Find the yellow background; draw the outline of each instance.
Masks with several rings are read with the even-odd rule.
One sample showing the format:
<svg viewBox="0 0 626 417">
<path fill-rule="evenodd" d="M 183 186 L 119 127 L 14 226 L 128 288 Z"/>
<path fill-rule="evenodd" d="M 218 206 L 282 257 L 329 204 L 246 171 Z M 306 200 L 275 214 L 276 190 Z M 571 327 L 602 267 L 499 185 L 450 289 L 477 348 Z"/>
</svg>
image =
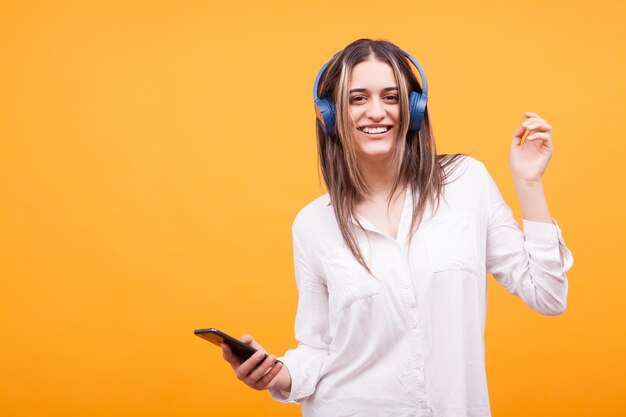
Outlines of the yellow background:
<svg viewBox="0 0 626 417">
<path fill-rule="evenodd" d="M 570 274 L 569 310 L 560 317 L 541 317 L 490 280 L 486 342 L 489 386 L 494 416 L 626 416 L 626 361 L 624 243 L 626 234 L 624 114 L 626 109 L 625 6 L 622 1 L 525 1 L 439 2 L 354 0 L 306 2 L 150 1 L 89 2 L 69 1 L 1 1 L 0 17 L 0 416 L 297 416 L 300 406 L 283 405 L 239 383 L 215 347 L 193 335 L 194 328 L 215 326 L 237 336 L 249 331 L 270 351 L 280 354 L 294 345 L 293 325 L 297 296 L 292 269 L 290 224 L 298 210 L 323 191 L 317 175 L 311 86 L 318 69 L 335 52 L 359 37 L 388 38 L 414 55 L 422 63 L 430 84 L 430 111 L 440 152 L 470 152 L 486 164 L 519 219 L 521 215 L 507 168 L 510 137 L 527 110 L 537 112 L 554 126 L 555 155 L 544 180 L 550 207 L 576 260 Z"/>
</svg>

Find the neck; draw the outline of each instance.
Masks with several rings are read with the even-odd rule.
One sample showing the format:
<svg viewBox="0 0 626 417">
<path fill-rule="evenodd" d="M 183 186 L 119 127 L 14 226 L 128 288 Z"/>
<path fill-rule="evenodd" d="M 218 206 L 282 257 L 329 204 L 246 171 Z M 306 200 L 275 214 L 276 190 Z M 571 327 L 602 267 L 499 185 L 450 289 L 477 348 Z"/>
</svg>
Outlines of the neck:
<svg viewBox="0 0 626 417">
<path fill-rule="evenodd" d="M 359 163 L 359 167 L 369 191 L 367 199 L 371 201 L 376 201 L 385 200 L 389 198 L 394 181 L 394 175 L 392 167 L 392 160 L 390 158 L 383 161 L 377 161 L 361 160 Z M 396 194 L 402 191 L 403 187 L 402 183 L 397 191 L 396 189 Z"/>
</svg>

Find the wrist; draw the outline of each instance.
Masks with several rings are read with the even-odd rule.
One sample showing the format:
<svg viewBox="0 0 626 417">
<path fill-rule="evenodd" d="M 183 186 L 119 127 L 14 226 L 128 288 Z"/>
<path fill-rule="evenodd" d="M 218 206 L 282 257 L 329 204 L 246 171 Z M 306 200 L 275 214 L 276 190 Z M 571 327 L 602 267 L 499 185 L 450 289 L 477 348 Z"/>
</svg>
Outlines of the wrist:
<svg viewBox="0 0 626 417">
<path fill-rule="evenodd" d="M 543 183 L 541 178 L 534 180 L 530 180 L 522 178 L 514 177 L 513 176 L 513 181 L 516 188 L 520 187 L 528 189 L 541 188 L 543 187 Z"/>
<path fill-rule="evenodd" d="M 283 363 L 282 368 L 276 378 L 277 378 L 276 383 L 273 388 L 278 389 L 281 393 L 287 397 L 289 396 L 291 389 L 291 376 L 289 371 L 287 367 Z"/>
<path fill-rule="evenodd" d="M 541 180 L 535 181 L 531 181 L 519 178 L 514 178 L 514 186 L 522 211 L 523 218 L 527 220 L 539 222 L 551 222 L 551 216 L 547 204 L 542 183 Z"/>
</svg>

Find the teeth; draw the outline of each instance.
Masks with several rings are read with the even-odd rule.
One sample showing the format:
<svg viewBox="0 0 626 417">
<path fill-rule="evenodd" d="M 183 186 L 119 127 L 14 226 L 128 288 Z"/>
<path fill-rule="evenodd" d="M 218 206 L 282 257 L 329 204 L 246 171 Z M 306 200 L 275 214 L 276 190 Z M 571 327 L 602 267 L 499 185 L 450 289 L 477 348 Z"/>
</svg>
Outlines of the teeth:
<svg viewBox="0 0 626 417">
<path fill-rule="evenodd" d="M 361 130 L 366 133 L 372 134 L 376 134 L 385 132 L 389 130 L 389 127 L 374 127 L 376 128 L 370 127 L 365 127 L 361 128 Z"/>
</svg>

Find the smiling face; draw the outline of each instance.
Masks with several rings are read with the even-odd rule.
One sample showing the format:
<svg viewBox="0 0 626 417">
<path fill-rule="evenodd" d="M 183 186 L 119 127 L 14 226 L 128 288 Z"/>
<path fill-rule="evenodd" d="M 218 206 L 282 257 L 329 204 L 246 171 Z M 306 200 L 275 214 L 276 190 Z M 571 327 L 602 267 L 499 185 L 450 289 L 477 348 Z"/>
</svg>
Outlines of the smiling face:
<svg viewBox="0 0 626 417">
<path fill-rule="evenodd" d="M 356 141 L 356 153 L 359 159 L 375 160 L 388 159 L 392 157 L 396 143 L 400 126 L 400 109 L 398 85 L 392 67 L 371 57 L 367 60 L 355 65 L 350 75 L 349 88 L 350 93 L 349 106 L 349 111 L 354 131 L 352 132 Z"/>
</svg>

